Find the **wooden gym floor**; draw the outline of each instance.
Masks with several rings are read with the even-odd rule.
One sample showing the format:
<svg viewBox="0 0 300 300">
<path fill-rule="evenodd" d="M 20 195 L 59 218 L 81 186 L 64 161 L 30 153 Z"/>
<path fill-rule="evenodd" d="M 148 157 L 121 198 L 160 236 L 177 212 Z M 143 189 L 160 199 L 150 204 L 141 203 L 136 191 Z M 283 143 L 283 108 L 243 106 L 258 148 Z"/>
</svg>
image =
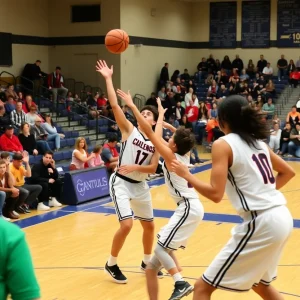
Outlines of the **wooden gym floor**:
<svg viewBox="0 0 300 300">
<path fill-rule="evenodd" d="M 119 257 L 119 264 L 128 278 L 128 285 L 118 285 L 110 281 L 109 277 L 102 270 L 108 257 L 113 233 L 119 227 L 112 203 L 109 198 L 99 200 L 74 207 L 68 206 L 48 212 L 33 212 L 16 222 L 26 233 L 32 254 L 37 275 L 42 291 L 42 300 L 84 300 L 99 299 L 114 300 L 121 299 L 126 300 L 147 299 L 145 277 L 139 268 L 143 255 L 141 239 L 142 233 L 140 224 L 136 221 L 133 228 Z M 205 219 L 190 240 L 186 250 L 177 250 L 177 255 L 183 268 L 183 275 L 192 285 L 201 274 L 230 237 L 230 230 L 240 219 L 235 213 L 225 195 L 221 203 L 215 204 L 201 196 L 205 211 Z M 280 290 L 286 299 L 293 299 L 300 298 L 300 199 L 300 161 L 289 160 L 298 175 L 282 189 L 294 218 L 294 230 L 285 250 L 278 269 L 278 278 L 273 285 Z M 169 196 L 163 179 L 156 179 L 151 182 L 153 203 L 155 210 L 155 218 L 156 232 L 165 224 L 175 208 L 175 204 Z M 217 290 L 211 299 L 234 300 L 252 300 L 261 299 L 252 292 L 239 294 Z M 160 280 L 160 299 L 165 300 L 171 295 L 173 288 L 172 278 L 166 276 Z M 209 180 L 211 164 L 209 160 L 205 164 L 195 169 L 199 178 L 205 181 Z M 202 154 L 200 157 L 209 159 L 210 154 Z M 193 299 L 191 295 L 183 299 Z"/>
</svg>

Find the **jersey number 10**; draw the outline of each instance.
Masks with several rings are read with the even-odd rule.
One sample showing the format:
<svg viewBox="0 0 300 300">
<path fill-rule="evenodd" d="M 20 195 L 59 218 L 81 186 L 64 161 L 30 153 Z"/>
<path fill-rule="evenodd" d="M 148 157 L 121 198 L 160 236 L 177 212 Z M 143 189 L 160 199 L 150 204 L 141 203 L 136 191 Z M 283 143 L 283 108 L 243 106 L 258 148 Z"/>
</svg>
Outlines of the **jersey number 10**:
<svg viewBox="0 0 300 300">
<path fill-rule="evenodd" d="M 275 183 L 275 179 L 271 168 L 267 157 L 264 153 L 259 153 L 258 156 L 254 154 L 252 155 L 252 159 L 256 164 L 263 178 L 264 182 L 264 184 L 268 184 L 269 183 L 273 184 Z"/>
<path fill-rule="evenodd" d="M 135 159 L 135 164 L 142 165 L 144 161 L 145 161 L 149 154 L 145 152 L 143 152 L 140 150 L 138 150 L 137 152 L 136 161 Z M 142 158 L 141 156 L 142 154 Z"/>
</svg>

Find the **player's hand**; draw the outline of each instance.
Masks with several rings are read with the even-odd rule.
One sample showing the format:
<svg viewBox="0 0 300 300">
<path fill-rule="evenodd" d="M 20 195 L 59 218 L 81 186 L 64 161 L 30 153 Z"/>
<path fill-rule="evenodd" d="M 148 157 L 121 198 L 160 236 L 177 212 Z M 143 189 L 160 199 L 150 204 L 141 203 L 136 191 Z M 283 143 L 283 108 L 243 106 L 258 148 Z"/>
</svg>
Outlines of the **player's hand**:
<svg viewBox="0 0 300 300">
<path fill-rule="evenodd" d="M 159 114 L 160 114 L 164 115 L 167 110 L 165 107 L 164 109 L 161 103 L 161 100 L 158 96 L 156 99 L 158 106 L 158 110 Z"/>
<path fill-rule="evenodd" d="M 125 102 L 130 108 L 134 106 L 133 100 L 131 96 L 130 91 L 127 92 L 129 93 L 126 93 L 123 91 L 119 89 L 117 91 L 117 95 L 125 101 Z"/>
<path fill-rule="evenodd" d="M 97 63 L 96 67 L 96 71 L 100 73 L 101 73 L 101 74 L 105 79 L 112 78 L 113 72 L 113 66 L 110 67 L 112 68 L 109 68 L 104 60 L 99 60 Z"/>
<path fill-rule="evenodd" d="M 183 178 L 186 178 L 190 173 L 188 166 L 187 166 L 183 164 L 177 160 L 174 159 L 171 164 L 171 171 L 176 173 L 179 176 Z"/>
<path fill-rule="evenodd" d="M 117 171 L 122 175 L 125 175 L 130 173 L 136 171 L 136 165 L 124 165 L 120 167 L 119 167 Z"/>
</svg>

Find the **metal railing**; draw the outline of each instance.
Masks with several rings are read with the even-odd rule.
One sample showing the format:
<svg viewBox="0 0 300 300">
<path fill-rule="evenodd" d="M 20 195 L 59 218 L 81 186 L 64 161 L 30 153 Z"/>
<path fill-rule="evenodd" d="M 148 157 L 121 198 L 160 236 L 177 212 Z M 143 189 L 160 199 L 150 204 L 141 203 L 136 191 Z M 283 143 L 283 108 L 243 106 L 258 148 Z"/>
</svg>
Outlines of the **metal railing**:
<svg viewBox="0 0 300 300">
<path fill-rule="evenodd" d="M 138 108 L 140 111 L 144 105 L 145 106 L 146 101 L 146 97 L 143 95 L 139 94 L 135 94 L 133 98 L 133 100 L 135 104 Z"/>
<path fill-rule="evenodd" d="M 0 78 L 2 82 L 4 82 L 8 84 L 12 82 L 7 82 L 1 79 L 2 75 L 5 74 L 10 75 L 13 79 L 13 85 L 17 84 L 16 83 L 16 77 L 11 73 L 6 71 L 2 71 L 0 74 Z"/>
</svg>

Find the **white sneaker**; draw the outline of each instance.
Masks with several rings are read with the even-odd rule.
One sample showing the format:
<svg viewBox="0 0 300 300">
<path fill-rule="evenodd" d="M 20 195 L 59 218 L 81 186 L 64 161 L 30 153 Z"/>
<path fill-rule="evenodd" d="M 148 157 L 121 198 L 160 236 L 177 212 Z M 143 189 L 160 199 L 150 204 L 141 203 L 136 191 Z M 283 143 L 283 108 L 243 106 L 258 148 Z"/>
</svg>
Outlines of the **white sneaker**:
<svg viewBox="0 0 300 300">
<path fill-rule="evenodd" d="M 46 211 L 50 210 L 50 207 L 45 205 L 41 202 L 40 202 L 37 207 L 37 210 Z"/>
<path fill-rule="evenodd" d="M 16 211 L 12 211 L 13 214 L 18 217 L 20 216 Z"/>
<path fill-rule="evenodd" d="M 49 200 L 49 204 L 47 204 L 51 207 L 60 207 L 63 205 L 59 202 L 58 202 L 56 198 L 54 197 L 53 196 L 51 200 Z"/>
<path fill-rule="evenodd" d="M 11 222 L 11 219 L 6 217 L 2 215 L 0 218 L 2 218 L 4 220 L 9 222 L 10 220 Z"/>
</svg>

